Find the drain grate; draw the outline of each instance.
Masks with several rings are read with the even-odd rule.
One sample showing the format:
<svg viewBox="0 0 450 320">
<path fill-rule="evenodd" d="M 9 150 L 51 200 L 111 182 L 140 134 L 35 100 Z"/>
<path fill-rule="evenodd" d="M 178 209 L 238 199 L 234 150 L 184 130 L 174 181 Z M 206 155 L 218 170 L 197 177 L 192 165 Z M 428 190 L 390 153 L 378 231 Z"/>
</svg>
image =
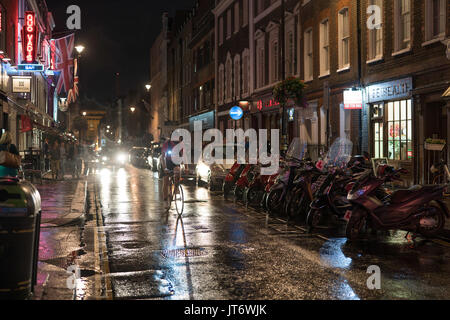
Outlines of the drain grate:
<svg viewBox="0 0 450 320">
<path fill-rule="evenodd" d="M 167 259 L 171 258 L 174 259 L 180 258 L 199 257 L 204 256 L 208 253 L 205 249 L 201 248 L 194 248 L 192 249 L 183 249 L 167 250 L 163 250 L 161 253 L 162 256 Z"/>
</svg>

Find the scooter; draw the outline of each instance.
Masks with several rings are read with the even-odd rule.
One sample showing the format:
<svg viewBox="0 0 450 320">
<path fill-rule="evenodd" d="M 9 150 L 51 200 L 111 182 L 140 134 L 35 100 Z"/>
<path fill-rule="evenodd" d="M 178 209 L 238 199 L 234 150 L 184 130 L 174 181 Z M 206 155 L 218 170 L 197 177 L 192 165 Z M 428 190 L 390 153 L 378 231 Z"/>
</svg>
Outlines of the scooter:
<svg viewBox="0 0 450 320">
<path fill-rule="evenodd" d="M 245 189 L 249 187 L 249 179 L 253 179 L 254 172 L 253 172 L 257 165 L 247 164 L 241 174 L 235 185 L 233 192 L 234 194 L 234 198 L 235 202 L 242 201 L 244 196 Z"/>
<path fill-rule="evenodd" d="M 237 181 L 240 177 L 242 173 L 246 166 L 245 164 L 239 164 L 236 160 L 236 162 L 231 169 L 227 176 L 226 176 L 223 188 L 224 196 L 225 200 L 228 200 L 228 196 L 230 195 L 234 188 Z"/>
<path fill-rule="evenodd" d="M 401 230 L 409 232 L 418 233 L 426 237 L 433 237 L 438 235 L 443 229 L 445 225 L 446 219 L 450 217 L 448 209 L 446 205 L 443 201 L 443 190 L 447 187 L 444 185 L 420 186 L 416 186 L 406 190 L 400 190 L 393 193 L 389 198 L 382 201 L 376 196 L 379 194 L 384 183 L 399 180 L 402 174 L 408 173 L 403 169 L 396 170 L 384 164 L 378 168 L 377 176 L 369 169 L 356 183 L 348 195 L 348 200 L 353 204 L 353 210 L 347 212 L 344 218 L 348 221 L 346 233 L 348 238 L 352 240 L 358 238 L 366 224 L 374 230 Z"/>
<path fill-rule="evenodd" d="M 248 186 L 245 190 L 244 195 L 244 202 L 247 208 L 250 206 L 254 207 L 258 207 L 262 206 L 262 202 L 264 197 L 266 187 L 273 176 L 265 176 L 261 175 L 261 165 L 257 165 L 250 174 L 247 175 L 248 181 Z"/>
</svg>

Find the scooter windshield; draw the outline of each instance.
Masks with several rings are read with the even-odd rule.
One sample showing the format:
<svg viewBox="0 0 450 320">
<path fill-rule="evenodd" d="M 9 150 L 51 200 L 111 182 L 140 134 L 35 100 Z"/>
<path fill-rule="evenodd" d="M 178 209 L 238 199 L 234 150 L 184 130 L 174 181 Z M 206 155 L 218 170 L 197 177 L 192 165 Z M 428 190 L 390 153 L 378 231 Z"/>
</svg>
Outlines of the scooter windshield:
<svg viewBox="0 0 450 320">
<path fill-rule="evenodd" d="M 307 143 L 299 138 L 297 137 L 298 138 L 294 138 L 289 147 L 287 154 L 286 153 L 287 158 L 298 160 L 303 160 L 307 150 Z"/>
<path fill-rule="evenodd" d="M 347 167 L 348 164 L 352 157 L 353 147 L 353 143 L 349 139 L 343 138 L 338 138 L 332 145 L 327 155 L 324 160 L 326 165 L 330 167 L 331 166 L 343 168 Z"/>
</svg>

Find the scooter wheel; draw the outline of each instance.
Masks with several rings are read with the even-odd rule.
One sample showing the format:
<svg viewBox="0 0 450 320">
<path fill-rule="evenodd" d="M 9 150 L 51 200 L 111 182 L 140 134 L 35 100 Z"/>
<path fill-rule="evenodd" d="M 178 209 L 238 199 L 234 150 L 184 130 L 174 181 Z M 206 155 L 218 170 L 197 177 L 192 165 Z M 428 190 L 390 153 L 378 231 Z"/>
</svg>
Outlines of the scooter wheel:
<svg viewBox="0 0 450 320">
<path fill-rule="evenodd" d="M 355 211 L 354 209 L 353 214 L 348 223 L 346 230 L 346 235 L 349 240 L 354 240 L 358 239 L 363 229 L 366 224 L 366 217 L 362 214 L 358 214 L 356 210 Z"/>
<path fill-rule="evenodd" d="M 270 214 L 276 214 L 278 211 L 281 205 L 281 199 L 283 191 L 282 189 L 279 189 L 271 191 L 267 197 L 266 203 L 267 209 Z"/>
<path fill-rule="evenodd" d="M 432 227 L 427 228 L 422 226 L 419 227 L 419 233 L 426 237 L 432 238 L 438 236 L 444 228 L 445 226 L 446 221 L 446 217 L 445 213 L 443 209 L 439 203 L 432 203 L 429 208 L 434 210 L 434 214 L 431 215 L 426 218 L 431 219 L 429 218 L 434 219 L 436 222 L 434 226 Z"/>
<path fill-rule="evenodd" d="M 306 223 L 308 227 L 310 232 L 312 232 L 320 223 L 322 216 L 322 212 L 321 210 L 317 210 L 311 209 L 308 214 L 307 218 Z"/>
</svg>

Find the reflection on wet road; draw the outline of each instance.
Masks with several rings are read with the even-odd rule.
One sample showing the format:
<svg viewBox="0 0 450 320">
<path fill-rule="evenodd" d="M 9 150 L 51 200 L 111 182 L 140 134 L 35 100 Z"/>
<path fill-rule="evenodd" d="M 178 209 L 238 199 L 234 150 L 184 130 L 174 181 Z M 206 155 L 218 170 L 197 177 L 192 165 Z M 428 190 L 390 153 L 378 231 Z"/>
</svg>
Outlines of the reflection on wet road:
<svg viewBox="0 0 450 320">
<path fill-rule="evenodd" d="M 446 246 L 419 239 L 414 243 L 406 239 L 404 233 L 393 233 L 357 243 L 348 243 L 346 239 L 325 231 L 320 237 L 306 234 L 300 227 L 288 226 L 279 220 L 272 220 L 267 224 L 265 215 L 225 201 L 218 195 L 212 195 L 205 189 L 192 186 L 185 186 L 187 202 L 183 219 L 178 219 L 176 212 L 166 213 L 160 200 L 161 181 L 149 171 L 129 167 L 115 171 L 105 170 L 98 173 L 97 182 L 107 238 L 111 276 L 115 299 L 284 299 L 290 300 L 309 299 L 411 299 L 450 299 L 449 258 L 450 249 Z M 368 268 L 373 265 L 381 267 L 382 290 L 371 291 L 367 288 Z"/>
</svg>

